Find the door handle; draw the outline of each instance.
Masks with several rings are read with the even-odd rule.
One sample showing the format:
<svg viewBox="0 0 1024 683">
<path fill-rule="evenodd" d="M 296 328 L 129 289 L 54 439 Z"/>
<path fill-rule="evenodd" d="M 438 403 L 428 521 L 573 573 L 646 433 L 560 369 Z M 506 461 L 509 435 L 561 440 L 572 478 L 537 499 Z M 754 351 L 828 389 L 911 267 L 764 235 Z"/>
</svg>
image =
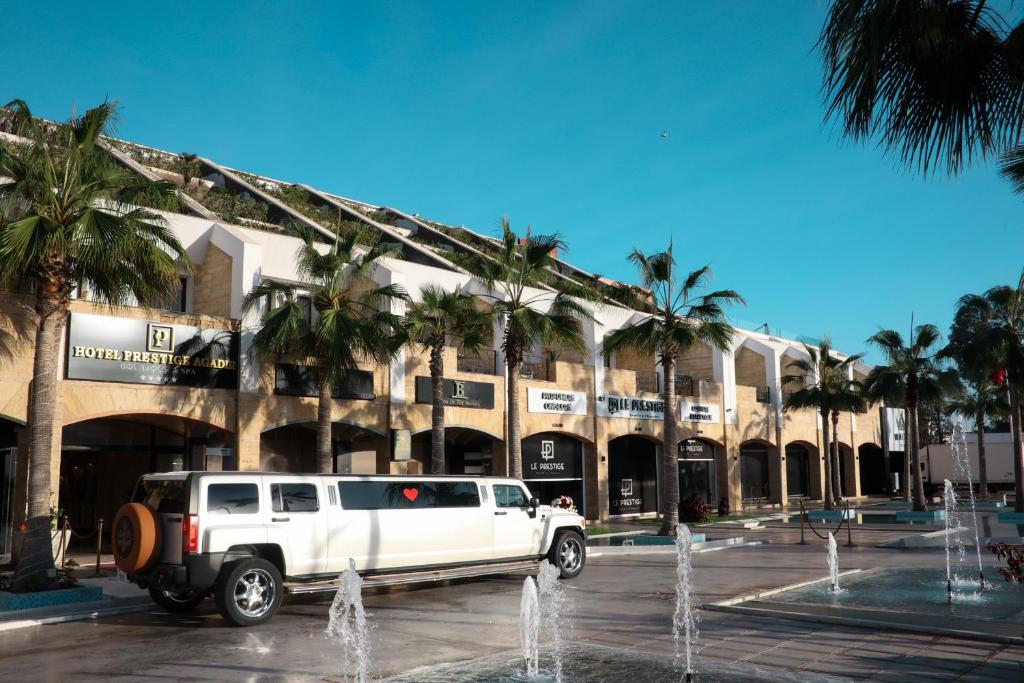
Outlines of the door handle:
<svg viewBox="0 0 1024 683">
<path fill-rule="evenodd" d="M 290 517 L 277 517 L 270 520 L 273 522 L 285 522 L 289 521 Z"/>
<path fill-rule="evenodd" d="M 496 516 L 506 515 L 508 514 L 507 511 L 495 511 L 494 514 Z"/>
</svg>

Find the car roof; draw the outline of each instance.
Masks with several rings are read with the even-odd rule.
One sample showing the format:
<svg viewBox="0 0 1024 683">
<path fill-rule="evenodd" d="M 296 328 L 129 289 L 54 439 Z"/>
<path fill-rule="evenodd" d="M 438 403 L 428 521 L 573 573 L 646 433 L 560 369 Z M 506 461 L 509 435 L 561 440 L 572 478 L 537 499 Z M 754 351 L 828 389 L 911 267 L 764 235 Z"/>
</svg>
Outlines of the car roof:
<svg viewBox="0 0 1024 683">
<path fill-rule="evenodd" d="M 257 476 L 288 477 L 301 476 L 355 478 L 361 479 L 370 478 L 395 479 L 459 479 L 513 481 L 520 481 L 510 476 L 488 475 L 456 474 L 351 474 L 248 471 L 178 471 L 162 473 L 146 473 L 143 478 L 183 479 L 192 474 L 212 477 L 231 476 Z"/>
</svg>

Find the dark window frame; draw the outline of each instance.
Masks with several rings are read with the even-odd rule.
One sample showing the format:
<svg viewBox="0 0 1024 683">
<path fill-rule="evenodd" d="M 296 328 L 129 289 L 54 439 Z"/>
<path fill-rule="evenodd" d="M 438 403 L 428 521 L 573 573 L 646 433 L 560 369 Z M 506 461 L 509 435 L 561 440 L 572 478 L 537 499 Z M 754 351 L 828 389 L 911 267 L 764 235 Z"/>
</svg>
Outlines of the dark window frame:
<svg viewBox="0 0 1024 683">
<path fill-rule="evenodd" d="M 337 481 L 337 488 L 341 509 L 354 511 L 405 510 L 411 511 L 437 509 L 478 509 L 483 507 L 481 491 L 481 486 L 476 481 L 435 481 L 410 479 L 402 481 Z M 439 489 L 442 485 L 453 489 L 446 492 L 447 500 L 451 501 L 456 496 L 467 496 L 465 504 L 436 504 L 430 505 L 422 504 L 429 498 L 423 492 L 430 487 L 436 487 L 432 495 L 436 499 L 440 496 Z M 381 488 L 380 492 L 374 492 L 370 496 L 379 496 L 380 502 L 374 500 L 372 505 L 362 501 L 357 501 L 352 498 L 356 487 L 367 488 L 372 486 Z M 415 487 L 419 490 L 414 500 L 410 500 L 403 495 L 403 489 Z M 472 487 L 472 491 L 457 492 L 459 487 Z M 351 492 L 346 491 L 351 486 Z M 350 504 L 346 504 L 347 497 Z"/>
<path fill-rule="evenodd" d="M 279 482 L 275 483 L 271 483 L 271 489 L 270 494 L 272 511 L 276 513 L 314 513 L 319 512 L 320 506 L 318 492 L 315 484 L 307 482 Z M 312 489 L 314 507 L 310 509 L 292 510 L 294 509 L 286 509 L 285 498 L 280 496 L 280 489 L 285 486 L 306 487 Z"/>
<path fill-rule="evenodd" d="M 205 512 L 208 514 L 227 515 L 245 515 L 260 514 L 262 507 L 259 486 L 254 482 L 224 482 L 222 483 L 212 483 L 208 484 L 206 494 L 206 508 Z M 222 505 L 211 508 L 211 504 L 213 501 L 211 494 L 216 487 L 233 487 L 237 488 L 244 487 L 250 487 L 256 493 L 255 501 L 256 510 L 241 512 L 243 511 L 234 512 Z M 231 502 L 231 499 L 224 499 L 224 502 Z"/>
</svg>

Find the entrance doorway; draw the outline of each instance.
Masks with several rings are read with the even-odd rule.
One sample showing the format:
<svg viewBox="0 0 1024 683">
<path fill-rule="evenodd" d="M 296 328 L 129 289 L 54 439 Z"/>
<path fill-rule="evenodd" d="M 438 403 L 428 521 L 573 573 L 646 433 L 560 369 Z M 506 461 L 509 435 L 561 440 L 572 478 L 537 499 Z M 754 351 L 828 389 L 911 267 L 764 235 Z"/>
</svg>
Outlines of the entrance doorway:
<svg viewBox="0 0 1024 683">
<path fill-rule="evenodd" d="M 5 563 L 10 561 L 12 538 L 13 540 L 14 485 L 16 480 L 17 450 L 17 436 L 19 427 L 16 423 L 0 418 L 0 563 Z"/>
<path fill-rule="evenodd" d="M 260 470 L 270 472 L 315 473 L 319 471 L 317 452 L 317 423 L 312 421 L 284 425 L 264 431 L 260 437 Z M 358 426 L 334 421 L 332 428 L 333 472 L 349 474 L 375 474 L 379 472 L 378 451 L 384 438 Z"/>
<path fill-rule="evenodd" d="M 500 442 L 484 432 L 464 427 L 445 427 L 445 465 L 447 474 L 462 474 L 488 476 L 502 473 L 495 466 L 495 454 L 501 453 Z M 412 441 L 412 457 L 419 462 L 424 473 L 431 473 L 431 432 L 428 430 L 414 435 Z"/>
<path fill-rule="evenodd" d="M 128 415 L 120 417 L 90 420 L 67 426 L 63 429 L 59 503 L 76 533 L 88 535 L 95 529 L 100 518 L 109 526 L 119 506 L 130 500 L 138 478 L 146 473 L 191 470 L 232 470 L 236 468 L 233 450 L 226 446 L 229 433 L 210 426 L 176 417 L 160 415 Z"/>
<path fill-rule="evenodd" d="M 762 502 L 767 500 L 769 496 L 769 462 L 767 446 L 756 443 L 741 446 L 740 454 L 742 494 L 744 502 Z"/>
<path fill-rule="evenodd" d="M 578 511 L 582 512 L 585 508 L 583 443 L 578 439 L 568 435 L 556 433 L 544 433 L 530 436 L 522 440 L 522 463 L 524 480 L 533 496 L 537 497 L 541 504 L 549 504 L 561 495 L 571 497 Z"/>
<path fill-rule="evenodd" d="M 657 443 L 641 436 L 628 435 L 614 439 L 609 442 L 609 481 L 608 485 L 609 511 L 610 515 L 639 514 L 656 512 L 658 503 L 657 480 Z"/>
<path fill-rule="evenodd" d="M 680 501 L 692 498 L 700 498 L 709 506 L 717 505 L 716 456 L 716 449 L 714 444 L 701 439 L 691 438 L 680 442 L 678 463 L 679 477 Z"/>
<path fill-rule="evenodd" d="M 810 456 L 807 447 L 800 444 L 788 444 L 785 449 L 787 481 L 787 496 L 793 498 L 805 498 L 809 496 L 810 490 Z"/>
<path fill-rule="evenodd" d="M 859 448 L 859 456 L 861 491 L 865 495 L 876 495 L 885 494 L 888 490 L 888 470 L 884 452 L 880 447 L 873 444 L 862 444 Z"/>
</svg>

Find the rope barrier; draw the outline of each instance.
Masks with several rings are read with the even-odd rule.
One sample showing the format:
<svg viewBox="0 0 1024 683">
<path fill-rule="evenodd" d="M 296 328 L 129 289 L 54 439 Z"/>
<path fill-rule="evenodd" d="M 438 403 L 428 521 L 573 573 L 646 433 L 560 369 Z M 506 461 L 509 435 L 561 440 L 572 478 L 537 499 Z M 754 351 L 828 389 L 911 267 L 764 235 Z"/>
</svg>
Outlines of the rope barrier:
<svg viewBox="0 0 1024 683">
<path fill-rule="evenodd" d="M 799 503 L 801 512 L 801 518 L 818 538 L 822 540 L 827 540 L 827 537 L 819 533 L 813 526 L 805 509 L 802 501 Z M 849 504 L 847 501 L 844 515 L 840 520 L 833 534 L 833 536 L 840 531 L 845 521 L 848 528 L 848 546 L 852 547 L 852 541 L 849 540 L 850 536 L 849 525 L 850 525 L 849 514 Z"/>
</svg>

